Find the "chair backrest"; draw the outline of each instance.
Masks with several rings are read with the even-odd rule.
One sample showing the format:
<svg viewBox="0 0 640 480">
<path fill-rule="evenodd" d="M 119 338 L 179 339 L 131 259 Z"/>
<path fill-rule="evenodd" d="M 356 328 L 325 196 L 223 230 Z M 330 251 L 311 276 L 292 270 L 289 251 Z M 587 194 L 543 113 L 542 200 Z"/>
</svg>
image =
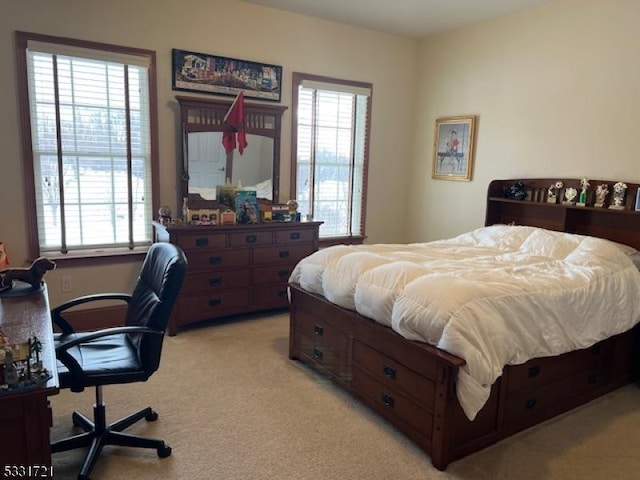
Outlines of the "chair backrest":
<svg viewBox="0 0 640 480">
<path fill-rule="evenodd" d="M 167 328 L 172 309 L 181 287 L 186 272 L 187 260 L 183 251 L 174 244 L 161 242 L 153 244 L 148 250 L 129 304 L 126 316 L 125 324 L 131 326 L 145 326 L 164 333 L 161 335 L 133 334 L 129 336 L 131 343 L 137 347 L 139 359 L 144 369 L 149 375 L 158 369 L 161 355 L 164 334 Z"/>
</svg>

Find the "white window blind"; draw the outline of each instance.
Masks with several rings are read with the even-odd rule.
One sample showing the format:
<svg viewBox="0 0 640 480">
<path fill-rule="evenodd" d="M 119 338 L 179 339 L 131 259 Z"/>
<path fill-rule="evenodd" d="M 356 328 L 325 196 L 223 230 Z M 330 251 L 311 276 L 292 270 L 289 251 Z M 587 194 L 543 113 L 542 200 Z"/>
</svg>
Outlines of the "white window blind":
<svg viewBox="0 0 640 480">
<path fill-rule="evenodd" d="M 366 180 L 366 164 L 368 104 L 371 89 L 342 84 L 303 80 L 298 87 L 297 122 L 296 195 L 301 213 L 309 212 L 315 218 L 324 222 L 320 229 L 320 237 L 344 237 L 364 235 L 364 200 Z"/>
<path fill-rule="evenodd" d="M 27 65 L 38 233 L 41 254 L 115 248 L 132 248 L 151 243 L 150 221 L 152 216 L 150 118 L 148 64 L 145 58 L 88 49 L 72 49 L 64 45 L 30 42 L 28 46 Z"/>
</svg>

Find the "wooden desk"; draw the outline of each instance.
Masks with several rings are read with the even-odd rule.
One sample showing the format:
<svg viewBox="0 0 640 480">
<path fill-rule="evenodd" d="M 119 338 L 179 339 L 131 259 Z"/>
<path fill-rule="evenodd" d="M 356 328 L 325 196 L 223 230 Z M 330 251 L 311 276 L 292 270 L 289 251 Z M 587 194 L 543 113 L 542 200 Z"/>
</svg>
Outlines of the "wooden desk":
<svg viewBox="0 0 640 480">
<path fill-rule="evenodd" d="M 0 296 L 0 327 L 12 343 L 24 342 L 30 337 L 37 336 L 41 342 L 43 347 L 41 358 L 44 367 L 52 374 L 52 378 L 46 383 L 30 389 L 12 392 L 0 392 L 0 478 L 6 466 L 41 466 L 43 471 L 45 467 L 51 471 L 50 430 L 52 423 L 52 415 L 48 397 L 59 392 L 53 336 L 47 290 L 45 286 L 42 292 L 34 292 L 20 296 Z"/>
</svg>

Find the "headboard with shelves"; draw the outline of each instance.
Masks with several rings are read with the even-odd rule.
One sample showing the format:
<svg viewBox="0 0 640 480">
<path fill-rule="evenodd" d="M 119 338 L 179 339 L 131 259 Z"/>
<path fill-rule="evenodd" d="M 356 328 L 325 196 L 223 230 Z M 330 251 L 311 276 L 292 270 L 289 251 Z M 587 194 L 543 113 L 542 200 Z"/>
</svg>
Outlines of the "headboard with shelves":
<svg viewBox="0 0 640 480">
<path fill-rule="evenodd" d="M 627 186 L 623 209 L 610 209 L 611 192 L 602 207 L 594 207 L 594 190 L 597 185 L 607 184 L 610 191 L 617 181 L 605 180 L 589 180 L 591 186 L 588 192 L 586 206 L 570 205 L 563 204 L 564 193 L 567 188 L 575 188 L 580 191 L 580 179 L 512 179 L 508 180 L 495 180 L 491 182 L 488 189 L 485 225 L 504 224 L 532 225 L 553 230 L 604 238 L 631 246 L 640 250 L 640 211 L 635 210 L 637 196 L 640 183 L 625 182 Z M 557 193 L 557 203 L 546 202 L 549 187 L 559 180 L 563 182 L 563 188 Z M 510 191 L 518 181 L 522 184 L 521 188 L 526 192 L 526 198 L 519 200 L 505 194 L 505 191 Z"/>
</svg>

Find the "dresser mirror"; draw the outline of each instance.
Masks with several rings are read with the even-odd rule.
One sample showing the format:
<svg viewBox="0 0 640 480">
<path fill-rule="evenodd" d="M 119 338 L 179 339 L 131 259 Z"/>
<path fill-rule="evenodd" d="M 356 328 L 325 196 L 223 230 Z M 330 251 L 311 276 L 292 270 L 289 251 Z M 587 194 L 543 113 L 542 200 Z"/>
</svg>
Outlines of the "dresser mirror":
<svg viewBox="0 0 640 480">
<path fill-rule="evenodd" d="M 241 156 L 237 149 L 227 154 L 222 144 L 222 134 L 228 127 L 224 122 L 224 118 L 233 100 L 210 99 L 182 96 L 176 96 L 180 109 L 183 140 L 182 157 L 181 198 L 187 197 L 191 208 L 215 208 L 215 191 L 217 185 L 223 185 L 227 179 L 236 186 L 239 182 L 246 188 L 255 188 L 259 199 L 275 203 L 279 202 L 279 178 L 281 119 L 286 106 L 244 102 L 245 126 L 248 145 Z"/>
</svg>

